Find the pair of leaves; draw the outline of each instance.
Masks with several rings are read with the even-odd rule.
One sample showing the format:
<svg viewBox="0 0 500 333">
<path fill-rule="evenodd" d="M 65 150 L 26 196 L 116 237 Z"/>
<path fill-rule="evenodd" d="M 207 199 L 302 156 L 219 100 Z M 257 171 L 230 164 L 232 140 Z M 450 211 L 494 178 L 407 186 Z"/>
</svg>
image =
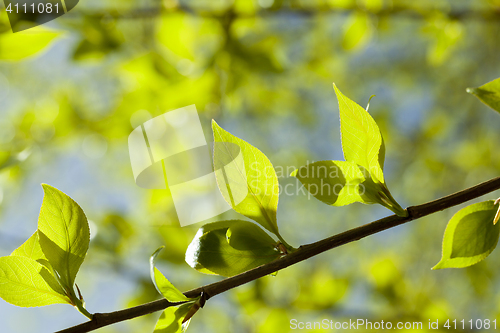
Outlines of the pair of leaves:
<svg viewBox="0 0 500 333">
<path fill-rule="evenodd" d="M 195 269 L 201 272 L 209 274 L 215 274 L 223 276 L 233 276 L 259 266 L 270 262 L 278 258 L 283 254 L 275 248 L 277 243 L 264 231 L 258 226 L 250 222 L 239 220 L 232 220 L 207 224 L 200 228 L 186 251 L 186 262 Z"/>
<path fill-rule="evenodd" d="M 74 289 L 75 279 L 80 267 L 84 260 L 89 246 L 90 232 L 86 216 L 77 203 L 64 193 L 49 185 L 43 184 L 44 196 L 38 222 L 38 230 L 23 244 L 9 256 L 0 258 L 0 297 L 11 304 L 23 307 L 43 306 L 52 304 L 63 303 L 74 305 L 85 315 L 90 318 L 92 317 L 84 308 L 82 300 L 76 296 Z"/>
<path fill-rule="evenodd" d="M 253 220 L 265 229 L 277 236 L 286 252 L 295 250 L 287 244 L 279 233 L 277 221 L 277 211 L 279 192 L 279 184 L 275 170 L 268 158 L 258 149 L 221 128 L 214 120 L 212 124 L 214 139 L 214 171 L 219 189 L 226 202 L 237 212 Z M 232 220 L 207 224 L 200 229 L 186 251 L 186 262 L 200 272 L 225 276 L 232 276 L 272 261 L 279 257 L 283 254 L 275 248 L 279 244 L 272 238 L 259 226 L 250 222 L 239 220 Z"/>
<path fill-rule="evenodd" d="M 150 262 L 151 277 L 156 290 L 171 303 L 179 303 L 179 306 L 171 306 L 165 309 L 158 320 L 154 330 L 155 333 L 182 333 L 186 331 L 189 325 L 192 316 L 197 310 L 200 305 L 199 303 L 200 297 L 194 298 L 188 298 L 173 285 L 155 266 L 156 259 L 159 253 L 164 247 L 160 247 L 151 257 Z"/>
<path fill-rule="evenodd" d="M 494 222 L 498 207 L 493 200 L 477 203 L 462 209 L 454 215 L 448 224 L 444 234 L 442 260 L 432 269 L 453 268 L 458 268 L 467 267 L 475 264 L 486 258 L 495 248 L 498 242 L 500 233 L 500 224 Z"/>
<path fill-rule="evenodd" d="M 379 203 L 401 216 L 406 216 L 407 212 L 394 200 L 385 183 L 383 172 L 385 156 L 385 146 L 383 138 L 377 124 L 365 109 L 342 94 L 334 83 L 334 88 L 338 99 L 340 115 L 342 145 L 345 161 L 321 161 L 308 164 L 294 171 L 291 175 L 297 177 L 310 193 L 318 199 L 327 204 L 335 206 L 342 206 L 356 202 L 360 202 L 368 204 Z"/>
</svg>

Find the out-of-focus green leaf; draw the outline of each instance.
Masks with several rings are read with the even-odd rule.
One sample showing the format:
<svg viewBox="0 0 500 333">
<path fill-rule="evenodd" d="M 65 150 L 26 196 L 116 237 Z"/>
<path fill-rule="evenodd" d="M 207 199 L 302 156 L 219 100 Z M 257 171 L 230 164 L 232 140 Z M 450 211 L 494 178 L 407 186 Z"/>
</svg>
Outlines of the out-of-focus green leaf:
<svg viewBox="0 0 500 333">
<path fill-rule="evenodd" d="M 247 221 L 233 220 L 207 224 L 200 229 L 186 251 L 186 262 L 192 267 L 201 272 L 209 274 L 216 274 L 224 276 L 232 276 L 256 267 L 270 262 L 281 256 L 281 253 L 275 248 L 276 242 L 266 234 L 263 230 L 255 229 L 256 226 Z"/>
<path fill-rule="evenodd" d="M 495 248 L 498 242 L 500 231 L 500 224 L 493 225 L 494 218 L 497 211 L 497 207 L 492 200 L 474 204 L 462 209 L 454 215 L 448 224 L 444 234 L 442 260 L 432 269 L 453 268 L 460 268 L 473 265 L 486 258 Z"/>
<path fill-rule="evenodd" d="M 83 211 L 77 203 L 64 193 L 49 185 L 42 184 L 45 193 L 39 217 L 38 226 L 41 249 L 51 265 L 57 273 L 64 288 L 72 291 L 76 275 L 86 255 L 89 246 L 90 236 L 90 232 L 87 219 Z"/>
<path fill-rule="evenodd" d="M 500 78 L 496 79 L 476 88 L 467 88 L 467 92 L 472 94 L 479 98 L 482 102 L 498 112 L 500 112 Z"/>
<path fill-rule="evenodd" d="M 35 27 L 28 30 L 16 33 L 8 33 L 0 34 L 0 60 L 21 60 L 31 56 L 38 55 L 44 50 L 48 48 L 51 43 L 58 37 L 60 36 L 60 32 L 39 27 Z"/>
<path fill-rule="evenodd" d="M 179 307 L 170 307 L 164 310 L 161 315 L 154 329 L 154 333 L 182 333 L 186 331 L 188 326 L 190 322 L 190 319 L 183 324 L 184 319 L 189 312 L 192 306 L 192 302 L 180 305 Z"/>
<path fill-rule="evenodd" d="M 214 136 L 214 168 L 219 188 L 225 199 L 235 211 L 254 220 L 268 230 L 279 236 L 276 214 L 278 204 L 279 188 L 278 180 L 273 166 L 269 160 L 261 151 L 226 131 L 213 120 L 212 125 Z"/>
<path fill-rule="evenodd" d="M 6 301 L 16 306 L 27 307 L 45 306 L 45 305 L 65 303 L 71 304 L 70 300 L 49 270 L 41 264 L 31 258 L 24 256 L 7 256 L 5 257 L 0 257 L 0 297 Z"/>
<path fill-rule="evenodd" d="M 155 287 L 159 293 L 163 295 L 169 302 L 183 302 L 191 300 L 185 296 L 155 267 L 156 258 L 159 253 L 164 247 L 159 247 L 153 254 L 150 259 L 151 278 Z"/>
<path fill-rule="evenodd" d="M 347 50 L 359 49 L 367 44 L 370 40 L 373 33 L 373 29 L 371 21 L 369 16 L 365 13 L 358 12 L 354 12 L 346 23 L 345 28 L 345 32 L 344 37 L 342 42 L 342 46 Z"/>
</svg>

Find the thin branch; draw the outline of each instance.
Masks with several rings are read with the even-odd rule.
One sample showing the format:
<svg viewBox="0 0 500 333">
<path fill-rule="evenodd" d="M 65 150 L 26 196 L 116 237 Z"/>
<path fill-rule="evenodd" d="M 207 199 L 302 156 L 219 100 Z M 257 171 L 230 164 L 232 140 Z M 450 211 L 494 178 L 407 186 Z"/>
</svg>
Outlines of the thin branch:
<svg viewBox="0 0 500 333">
<path fill-rule="evenodd" d="M 198 297 L 203 290 L 207 299 L 224 292 L 300 262 L 331 249 L 353 242 L 368 236 L 460 204 L 487 194 L 500 188 L 500 176 L 472 187 L 427 203 L 406 208 L 410 216 L 404 217 L 392 215 L 319 241 L 311 244 L 301 246 L 298 250 L 286 256 L 269 263 L 232 277 L 188 291 L 184 293 L 187 297 Z M 91 321 L 57 332 L 58 333 L 80 333 L 89 332 L 102 327 L 162 310 L 173 305 L 165 299 L 161 299 L 135 307 L 110 313 L 96 313 Z"/>
</svg>

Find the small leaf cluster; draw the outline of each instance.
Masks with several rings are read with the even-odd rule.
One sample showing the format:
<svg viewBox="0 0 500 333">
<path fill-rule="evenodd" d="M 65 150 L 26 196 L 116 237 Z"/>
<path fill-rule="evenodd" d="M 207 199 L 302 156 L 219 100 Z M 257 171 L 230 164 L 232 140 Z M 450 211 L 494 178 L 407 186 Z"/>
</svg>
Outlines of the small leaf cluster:
<svg viewBox="0 0 500 333">
<path fill-rule="evenodd" d="M 345 161 L 321 161 L 308 164 L 294 171 L 291 175 L 297 177 L 311 194 L 324 203 L 334 206 L 342 206 L 357 202 L 368 204 L 381 204 L 400 216 L 407 216 L 407 212 L 400 206 L 392 196 L 385 183 L 383 171 L 385 156 L 385 144 L 381 133 L 375 121 L 366 110 L 340 92 L 334 83 L 334 88 L 338 99 L 340 115 L 342 145 Z"/>
<path fill-rule="evenodd" d="M 87 317 L 92 318 L 86 309 L 83 299 L 75 282 L 76 276 L 88 250 L 90 238 L 90 232 L 87 218 L 79 205 L 66 194 L 51 186 L 43 184 L 44 197 L 38 221 L 38 229 L 30 238 L 10 255 L 0 258 L 0 297 L 12 304 L 23 307 L 34 307 L 60 303 L 73 305 Z M 75 286 L 78 292 L 78 297 L 75 291 Z"/>
</svg>

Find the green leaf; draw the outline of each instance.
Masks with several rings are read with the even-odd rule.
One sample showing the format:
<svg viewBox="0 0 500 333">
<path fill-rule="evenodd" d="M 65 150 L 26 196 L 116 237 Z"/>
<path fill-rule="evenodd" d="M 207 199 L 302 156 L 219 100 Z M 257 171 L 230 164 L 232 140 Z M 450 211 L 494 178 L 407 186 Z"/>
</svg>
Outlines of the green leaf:
<svg viewBox="0 0 500 333">
<path fill-rule="evenodd" d="M 281 253 L 275 248 L 277 242 L 270 237 L 261 229 L 257 226 L 247 221 L 235 220 L 207 224 L 200 229 L 186 251 L 186 262 L 195 269 L 201 272 L 209 274 L 216 274 L 224 276 L 233 276 L 259 266 L 270 262 L 280 257 Z"/>
<path fill-rule="evenodd" d="M 66 290 L 73 292 L 73 287 L 76 275 L 86 255 L 89 246 L 90 236 L 90 231 L 86 216 L 78 204 L 67 195 L 55 188 L 45 184 L 42 184 L 45 193 L 39 217 L 38 225 L 40 242 L 41 248 L 47 259 L 56 272 L 59 278 L 61 283 Z"/>
<path fill-rule="evenodd" d="M 23 32 L 13 33 L 6 33 L 0 34 L 0 60 L 13 60 L 15 61 L 24 59 L 28 57 L 41 54 L 41 51 L 46 50 L 48 47 L 60 34 L 59 32 L 41 27 L 36 27 Z"/>
<path fill-rule="evenodd" d="M 39 242 L 38 229 L 28 240 L 15 250 L 12 252 L 11 256 L 21 256 L 26 257 L 32 259 L 36 261 L 40 259 L 46 260 L 45 255 L 44 255 Z"/>
<path fill-rule="evenodd" d="M 384 164 L 385 152 L 384 142 L 378 126 L 368 112 L 359 105 L 342 94 L 334 83 L 334 87 L 338 100 L 339 104 L 341 131 L 342 144 L 345 160 L 362 166 L 368 170 L 374 181 L 384 183 L 383 168 Z"/>
<path fill-rule="evenodd" d="M 498 112 L 500 112 L 500 78 L 496 79 L 476 88 L 467 88 L 467 92 L 472 94 L 479 98 L 482 102 Z"/>
<path fill-rule="evenodd" d="M 157 249 L 150 259 L 150 263 L 151 277 L 154 285 L 158 292 L 164 296 L 168 301 L 173 303 L 180 302 L 185 302 L 190 300 L 171 283 L 155 266 L 156 259 L 158 254 L 165 247 L 161 247 Z"/>
<path fill-rule="evenodd" d="M 252 223 L 244 221 L 240 221 L 244 223 L 232 223 L 227 230 L 226 234 L 227 240 L 230 246 L 238 250 L 250 250 L 262 248 L 268 248 L 271 244 L 274 248 L 274 246 L 277 242 L 274 240 L 258 226 Z"/>
<path fill-rule="evenodd" d="M 363 173 L 358 165 L 352 162 L 338 161 L 320 161 L 308 164 L 292 172 L 291 176 L 298 178 L 301 182 L 312 195 L 319 200 L 329 205 L 338 206 L 347 205 L 356 202 L 371 203 L 364 200 L 361 194 L 363 191 L 361 185 L 366 179 Z"/>
<path fill-rule="evenodd" d="M 442 260 L 432 269 L 453 268 L 460 268 L 473 265 L 486 258 L 495 248 L 498 242 L 500 231 L 500 224 L 493 225 L 493 221 L 497 211 L 497 207 L 492 200 L 474 204 L 462 209 L 453 216 L 446 228 L 443 241 L 443 247 Z"/>
<path fill-rule="evenodd" d="M 0 257 L 0 297 L 6 301 L 16 306 L 27 307 L 45 306 L 45 305 L 65 303 L 71 304 L 70 300 L 60 285 L 48 269 L 36 261 L 25 256 L 7 256 L 5 257 Z"/>
<path fill-rule="evenodd" d="M 407 216 L 407 212 L 393 198 L 384 181 L 383 170 L 385 155 L 385 144 L 379 129 L 376 123 L 366 110 L 342 94 L 334 83 L 334 88 L 338 99 L 340 116 L 342 145 L 347 165 L 337 161 L 323 161 L 318 163 L 326 163 L 325 167 L 332 167 L 340 169 L 339 173 L 345 173 L 347 177 L 343 176 L 332 179 L 328 176 L 311 176 L 309 180 L 302 177 L 301 181 L 309 190 L 324 183 L 325 189 L 343 188 L 344 192 L 337 191 L 330 195 L 323 194 L 323 191 L 311 194 L 327 204 L 339 206 L 346 205 L 356 201 L 366 203 L 378 203 L 393 211 L 400 216 Z M 306 169 L 322 166 L 312 163 Z M 291 175 L 296 176 L 297 172 Z"/>
<path fill-rule="evenodd" d="M 266 229 L 280 237 L 278 229 L 276 214 L 278 204 L 279 184 L 275 171 L 270 161 L 261 151 L 226 131 L 213 120 L 212 124 L 214 136 L 214 168 L 219 188 L 225 199 L 235 211 L 256 221 Z"/>
<path fill-rule="evenodd" d="M 190 310 L 194 301 L 189 303 L 185 303 L 178 307 L 170 307 L 164 310 L 161 315 L 154 329 L 154 333 L 182 333 L 186 331 L 188 326 L 190 322 L 190 319 L 183 324 L 182 322 Z"/>
</svg>

